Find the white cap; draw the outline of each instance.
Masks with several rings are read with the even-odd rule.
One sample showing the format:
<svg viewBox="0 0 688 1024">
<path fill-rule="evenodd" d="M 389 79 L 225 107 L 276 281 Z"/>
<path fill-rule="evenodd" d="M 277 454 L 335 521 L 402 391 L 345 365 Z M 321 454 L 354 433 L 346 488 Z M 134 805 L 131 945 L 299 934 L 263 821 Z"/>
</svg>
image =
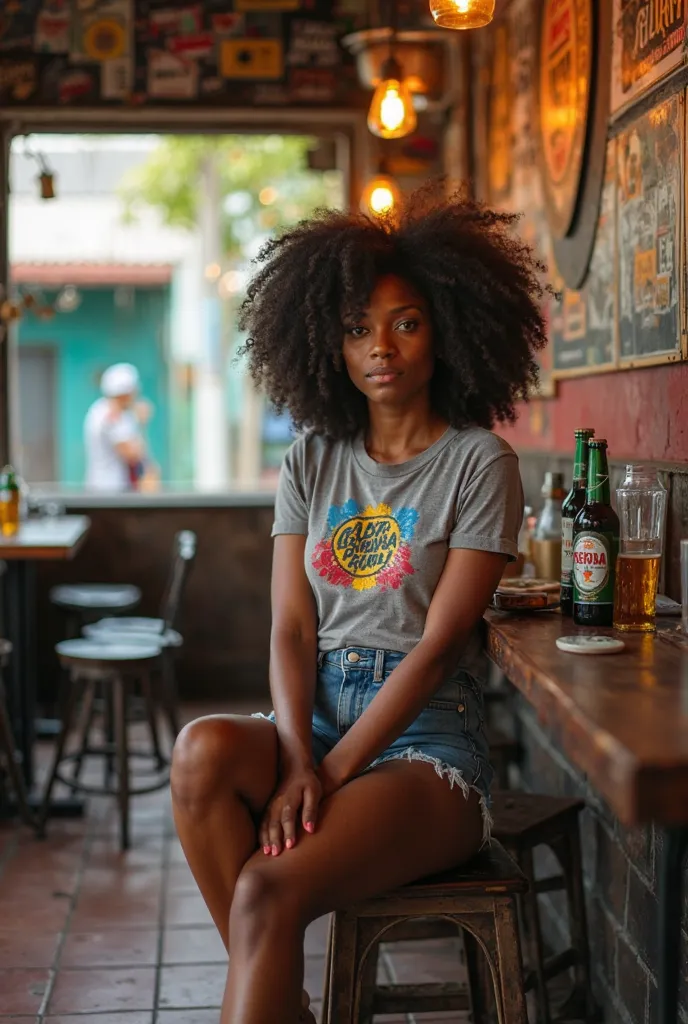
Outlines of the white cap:
<svg viewBox="0 0 688 1024">
<path fill-rule="evenodd" d="M 139 389 L 140 379 L 136 367 L 128 363 L 119 363 L 111 366 L 103 373 L 100 384 L 103 395 L 109 398 L 114 398 L 136 393 Z"/>
</svg>

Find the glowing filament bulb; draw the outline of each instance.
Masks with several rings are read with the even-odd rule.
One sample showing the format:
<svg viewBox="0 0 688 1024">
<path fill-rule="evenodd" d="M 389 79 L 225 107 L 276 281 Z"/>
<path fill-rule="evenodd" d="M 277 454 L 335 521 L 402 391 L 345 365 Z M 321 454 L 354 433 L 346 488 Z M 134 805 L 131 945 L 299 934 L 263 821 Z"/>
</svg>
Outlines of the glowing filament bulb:
<svg viewBox="0 0 688 1024">
<path fill-rule="evenodd" d="M 441 27 L 453 29 L 473 29 L 483 27 L 491 21 L 494 15 L 495 0 L 430 0 L 430 9 L 434 20 Z"/>
<path fill-rule="evenodd" d="M 383 138 L 399 138 L 409 134 L 415 130 L 417 120 L 410 91 L 402 76 L 401 69 L 394 58 L 390 58 L 382 68 L 382 79 L 375 90 L 368 115 L 368 128 L 374 134 Z"/>
</svg>

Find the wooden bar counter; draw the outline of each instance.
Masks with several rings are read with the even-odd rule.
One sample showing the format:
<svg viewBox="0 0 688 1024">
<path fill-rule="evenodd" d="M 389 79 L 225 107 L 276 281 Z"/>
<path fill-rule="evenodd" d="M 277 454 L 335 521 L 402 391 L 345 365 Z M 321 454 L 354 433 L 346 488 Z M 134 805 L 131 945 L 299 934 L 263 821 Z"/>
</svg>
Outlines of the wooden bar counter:
<svg viewBox="0 0 688 1024">
<path fill-rule="evenodd" d="M 580 769 L 625 825 L 653 823 L 663 830 L 659 871 L 659 1024 L 676 1024 L 682 894 L 688 839 L 688 649 L 661 637 L 676 632 L 677 619 L 659 621 L 657 634 L 622 634 L 626 649 L 617 654 L 586 656 L 561 652 L 556 646 L 557 636 L 612 630 L 580 630 L 557 612 L 515 614 L 490 611 L 486 614 L 488 655 L 535 710 L 557 747 Z"/>
</svg>

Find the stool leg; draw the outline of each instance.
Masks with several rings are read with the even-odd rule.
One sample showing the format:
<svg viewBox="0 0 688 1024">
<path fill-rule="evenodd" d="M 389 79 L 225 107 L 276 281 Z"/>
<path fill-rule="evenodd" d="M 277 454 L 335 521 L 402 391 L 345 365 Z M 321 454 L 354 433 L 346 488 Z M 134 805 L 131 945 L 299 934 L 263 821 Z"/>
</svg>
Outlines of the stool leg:
<svg viewBox="0 0 688 1024">
<path fill-rule="evenodd" d="M 373 1010 L 377 979 L 378 964 L 380 945 L 376 944 L 369 952 L 362 966 L 360 982 L 360 994 L 358 1018 L 358 1024 L 373 1024 Z"/>
<path fill-rule="evenodd" d="M 114 715 L 113 700 L 113 691 L 109 685 L 101 686 L 102 699 L 102 714 L 104 742 L 112 751 L 115 745 Z M 112 753 L 107 753 L 103 759 L 103 784 L 105 789 L 110 789 L 113 781 L 115 757 Z"/>
<path fill-rule="evenodd" d="M 7 764 L 7 772 L 14 790 L 20 815 L 25 824 L 35 829 L 36 823 L 28 802 L 28 797 L 22 772 L 20 770 L 16 758 L 14 739 L 7 709 L 4 683 L 0 674 L 0 748 L 4 750 Z"/>
<path fill-rule="evenodd" d="M 497 973 L 497 996 L 499 1024 L 528 1024 L 525 996 L 523 986 L 523 975 L 515 899 L 511 898 L 496 902 L 494 910 L 494 923 L 497 951 L 496 961 Z"/>
<path fill-rule="evenodd" d="M 524 939 L 526 944 L 528 968 L 532 971 L 535 977 L 535 991 L 539 1024 L 550 1024 L 550 1016 L 549 1001 L 544 970 L 545 959 L 535 881 L 532 849 L 528 848 L 519 851 L 518 860 L 519 866 L 528 880 L 529 889 L 521 898 Z"/>
<path fill-rule="evenodd" d="M 123 851 L 129 849 L 129 762 L 127 740 L 127 724 L 126 715 L 127 693 L 127 682 L 122 675 L 117 675 L 113 681 L 114 725 L 117 755 L 118 799 L 120 818 L 120 847 Z"/>
<path fill-rule="evenodd" d="M 80 777 L 84 758 L 88 748 L 88 744 L 94 713 L 96 683 L 89 680 L 84 689 L 80 720 L 77 726 L 77 733 L 79 737 L 79 746 L 78 753 L 74 761 L 72 775 L 72 781 L 76 783 Z"/>
<path fill-rule="evenodd" d="M 38 815 L 37 827 L 39 836 L 44 837 L 46 823 L 49 812 L 52 793 L 68 736 L 74 712 L 82 687 L 82 683 L 80 679 L 65 673 L 63 677 L 63 693 L 60 716 L 61 724 L 60 732 L 55 745 L 52 760 L 45 784 L 43 797 Z"/>
<path fill-rule="evenodd" d="M 141 678 L 141 682 L 148 723 L 154 755 L 156 759 L 158 770 L 162 770 L 166 763 L 166 760 L 162 753 L 156 715 L 157 708 L 153 697 L 151 676 L 147 674 Z"/>
<path fill-rule="evenodd" d="M 173 743 L 180 731 L 180 727 L 178 715 L 178 704 L 175 667 L 174 663 L 175 651 L 171 648 L 166 648 L 162 650 L 161 663 L 161 703 L 169 724 Z"/>
<path fill-rule="evenodd" d="M 471 1016 L 472 1024 L 484 1024 L 488 1018 L 488 1009 L 486 995 L 487 988 L 486 983 L 486 966 L 482 952 L 476 938 L 469 932 L 464 929 L 463 936 L 465 957 L 471 1009 Z"/>
<path fill-rule="evenodd" d="M 565 883 L 571 947 L 577 952 L 577 960 L 574 971 L 574 987 L 569 997 L 560 1009 L 558 1016 L 564 1019 L 581 1019 L 590 1022 L 600 1019 L 600 1010 L 594 1000 L 590 965 L 590 955 L 583 876 L 579 820 L 576 818 L 558 842 L 552 846 L 562 866 Z"/>
</svg>

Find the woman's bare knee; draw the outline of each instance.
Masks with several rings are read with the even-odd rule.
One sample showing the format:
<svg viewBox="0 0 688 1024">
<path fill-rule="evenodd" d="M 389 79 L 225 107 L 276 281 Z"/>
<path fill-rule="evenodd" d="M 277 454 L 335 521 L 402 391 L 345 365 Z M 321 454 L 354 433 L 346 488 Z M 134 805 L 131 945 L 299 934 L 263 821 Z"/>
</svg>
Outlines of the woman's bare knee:
<svg viewBox="0 0 688 1024">
<path fill-rule="evenodd" d="M 231 717 L 209 716 L 190 721 L 181 731 L 174 745 L 171 772 L 171 787 L 174 802 L 188 811 L 201 810 L 208 802 L 216 798 L 221 789 L 231 785 L 231 771 L 232 761 L 237 755 L 236 747 L 241 744 L 240 725 Z"/>
<path fill-rule="evenodd" d="M 171 780 L 172 797 L 177 807 L 190 814 L 204 814 L 213 802 L 232 793 L 237 793 L 251 803 L 255 800 L 259 803 L 267 799 L 274 783 L 276 767 L 276 739 L 273 725 L 240 716 L 216 715 L 196 719 L 184 727 L 177 738 L 172 757 Z"/>
<path fill-rule="evenodd" d="M 304 931 L 309 922 L 302 902 L 299 898 L 297 886 L 285 886 L 283 879 L 273 872 L 252 860 L 243 869 L 236 882 L 230 914 L 230 944 L 239 942 L 242 946 L 252 947 L 257 944 L 267 935 L 278 931 L 282 934 Z"/>
</svg>

